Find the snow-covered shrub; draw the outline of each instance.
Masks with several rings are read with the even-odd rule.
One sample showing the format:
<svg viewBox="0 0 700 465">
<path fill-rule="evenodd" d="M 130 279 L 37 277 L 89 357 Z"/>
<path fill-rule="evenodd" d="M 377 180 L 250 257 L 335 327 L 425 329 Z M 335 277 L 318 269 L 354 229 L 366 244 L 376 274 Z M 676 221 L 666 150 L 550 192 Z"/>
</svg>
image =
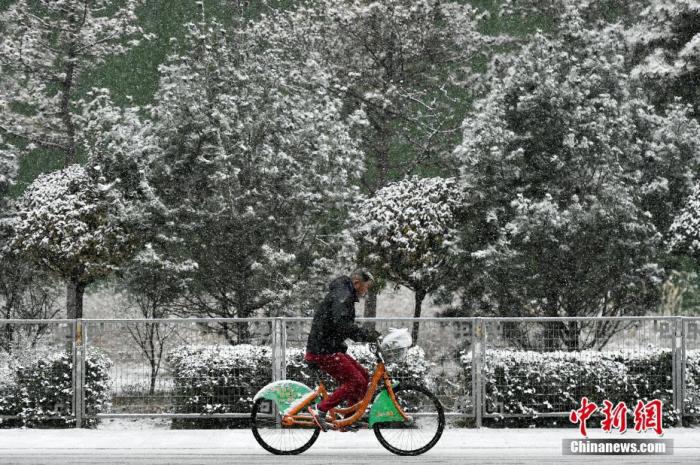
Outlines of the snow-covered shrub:
<svg viewBox="0 0 700 465">
<path fill-rule="evenodd" d="M 485 353 L 484 373 L 486 412 L 493 413 L 533 415 L 526 419 L 498 418 L 495 422 L 515 426 L 521 426 L 533 424 L 569 424 L 565 418 L 537 420 L 538 414 L 554 412 L 569 412 L 580 407 L 581 397 L 586 396 L 601 407 L 605 398 L 614 403 L 623 402 L 632 410 L 639 400 L 661 399 L 664 405 L 664 421 L 666 425 L 675 423 L 679 413 L 672 404 L 672 354 L 670 350 L 659 350 L 603 352 L 593 351 L 544 353 L 531 351 L 496 350 Z M 462 361 L 465 368 L 463 382 L 471 383 L 471 354 L 463 354 Z M 698 354 L 688 353 L 689 366 L 699 366 Z M 696 386 L 700 379 L 700 370 L 688 371 L 688 378 L 693 378 Z"/>
<path fill-rule="evenodd" d="M 686 406 L 686 412 L 692 414 L 697 414 L 700 410 L 700 350 L 690 350 L 686 352 L 685 392 L 684 399 Z"/>
<path fill-rule="evenodd" d="M 64 427 L 74 425 L 75 421 L 72 415 L 72 400 L 73 396 L 72 377 L 73 367 L 71 354 L 66 352 L 54 352 L 25 363 L 18 364 L 12 371 L 10 380 L 0 388 L 0 415 L 18 415 L 18 420 L 10 420 L 2 423 L 3 426 Z M 85 362 L 85 410 L 87 415 L 93 415 L 105 411 L 109 405 L 109 369 L 112 363 L 110 359 L 97 350 L 88 350 Z M 96 426 L 97 419 L 85 419 L 83 425 L 88 426 Z"/>
<path fill-rule="evenodd" d="M 271 352 L 269 347 L 244 344 L 233 346 L 182 346 L 169 353 L 166 358 L 172 370 L 175 386 L 174 398 L 176 403 L 176 413 L 199 413 L 203 414 L 224 413 L 250 413 L 253 403 L 252 398 L 258 390 L 271 381 Z M 197 420 L 175 419 L 172 424 L 174 428 L 185 428 L 189 427 L 206 428 L 245 426 L 245 422 L 234 419 Z"/>
<path fill-rule="evenodd" d="M 0 386 L 0 416 L 11 415 L 17 415 L 17 402 L 16 400 L 14 386 L 5 380 Z M 4 420 L 0 419 L 0 427 L 7 427 L 18 426 L 21 424 L 16 420 Z"/>
<path fill-rule="evenodd" d="M 176 413 L 250 413 L 255 393 L 272 380 L 271 351 L 268 346 L 242 344 L 234 346 L 185 346 L 177 348 L 167 355 L 167 360 L 172 370 L 175 383 L 174 400 L 176 404 Z M 403 382 L 430 384 L 429 367 L 422 348 L 416 346 L 411 348 L 405 358 L 397 363 L 388 363 L 387 367 L 393 379 Z M 305 350 L 298 348 L 287 348 L 285 352 L 286 360 L 286 379 L 297 380 L 313 388 L 317 380 L 304 361 Z M 196 428 L 247 427 L 247 420 L 229 419 L 175 419 L 172 424 L 174 428 Z M 351 345 L 348 352 L 372 373 L 375 365 L 375 359 L 367 345 Z M 326 385 L 330 391 L 337 386 L 329 381 Z"/>
</svg>

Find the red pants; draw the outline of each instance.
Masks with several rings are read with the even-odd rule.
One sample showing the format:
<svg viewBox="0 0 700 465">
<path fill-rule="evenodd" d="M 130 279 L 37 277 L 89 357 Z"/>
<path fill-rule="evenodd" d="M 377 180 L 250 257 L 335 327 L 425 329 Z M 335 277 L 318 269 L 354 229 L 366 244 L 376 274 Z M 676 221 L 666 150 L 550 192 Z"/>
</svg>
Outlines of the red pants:
<svg viewBox="0 0 700 465">
<path fill-rule="evenodd" d="M 330 396 L 319 403 L 318 408 L 324 411 L 327 411 L 336 406 L 346 399 L 351 405 L 360 401 L 365 395 L 369 381 L 369 375 L 368 371 L 350 356 L 344 353 L 322 354 L 318 354 L 306 353 L 305 360 L 316 364 L 323 371 L 330 375 L 338 381 L 340 385 Z"/>
</svg>

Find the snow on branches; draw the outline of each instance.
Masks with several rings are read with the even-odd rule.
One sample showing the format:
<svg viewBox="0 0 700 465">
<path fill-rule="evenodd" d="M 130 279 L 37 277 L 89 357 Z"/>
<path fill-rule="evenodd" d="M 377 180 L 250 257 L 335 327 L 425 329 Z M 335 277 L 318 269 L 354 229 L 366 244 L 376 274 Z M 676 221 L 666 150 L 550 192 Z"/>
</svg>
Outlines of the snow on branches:
<svg viewBox="0 0 700 465">
<path fill-rule="evenodd" d="M 13 250 L 33 259 L 60 277 L 83 288 L 98 277 L 106 275 L 117 269 L 121 263 L 135 252 L 136 245 L 128 227 L 121 218 L 129 208 L 117 192 L 92 180 L 80 165 L 72 165 L 66 169 L 39 176 L 26 190 L 16 204 L 16 211 L 11 223 L 13 236 L 9 246 Z"/>
<path fill-rule="evenodd" d="M 672 102 L 674 97 L 681 97 L 688 103 L 692 104 L 696 111 L 700 110 L 700 98 L 697 92 L 697 86 L 689 83 L 697 82 L 700 71 L 700 0 L 647 0 L 648 6 L 640 10 L 642 21 L 627 30 L 627 36 L 635 66 L 632 70 L 632 76 L 640 79 L 657 104 Z"/>
<path fill-rule="evenodd" d="M 0 208 L 3 208 L 4 204 L 4 198 L 7 190 L 12 184 L 17 172 L 17 160 L 14 152 L 14 148 L 10 145 L 4 145 L 2 137 L 0 135 Z M 0 217 L 3 215 L 0 211 Z"/>
<path fill-rule="evenodd" d="M 309 310 L 308 296 L 297 300 L 298 306 L 291 304 L 294 295 L 309 294 L 301 283 L 310 278 L 316 262 L 335 254 L 338 228 L 329 214 L 341 216 L 357 192 L 356 184 L 364 169 L 364 154 L 360 149 L 356 132 L 367 123 L 362 110 L 345 112 L 342 100 L 327 90 L 328 72 L 309 55 L 302 62 L 267 44 L 254 27 L 228 32 L 215 22 L 188 25 L 189 33 L 160 70 L 161 80 L 150 115 L 154 122 L 148 140 L 149 178 L 160 203 L 163 227 L 155 247 L 160 255 L 174 254 L 197 264 L 194 274 L 190 308 L 201 313 L 229 316 L 249 316 L 255 312 L 273 313 Z"/>
<path fill-rule="evenodd" d="M 331 96 L 343 98 L 345 105 L 351 109 L 363 108 L 370 122 L 362 138 L 368 169 L 363 182 L 371 193 L 390 180 L 390 169 L 398 178 L 415 173 L 419 166 L 432 165 L 444 168 L 458 135 L 459 124 L 466 112 L 465 96 L 470 91 L 474 75 L 472 61 L 484 54 L 495 38 L 488 39 L 477 31 L 478 12 L 464 3 L 405 0 L 385 0 L 380 2 L 363 0 L 322 0 L 317 2 L 300 2 L 293 8 L 271 14 L 254 23 L 253 30 L 268 47 L 301 63 L 301 69 L 311 65 L 323 69 L 326 81 L 324 85 Z M 391 153 L 398 146 L 402 153 L 399 161 Z"/>
<path fill-rule="evenodd" d="M 467 234 L 481 236 L 480 250 L 472 255 L 476 268 L 474 288 L 475 299 L 497 313 L 557 316 L 594 315 L 618 315 L 653 308 L 663 273 L 657 261 L 661 235 L 670 225 L 669 215 L 693 184 L 699 165 L 697 128 L 686 107 L 679 104 L 658 112 L 639 93 L 625 67 L 624 42 L 619 29 L 590 30 L 573 14 L 560 36 L 551 39 L 539 33 L 517 54 L 499 56 L 492 68 L 490 93 L 475 103 L 476 113 L 465 121 L 463 140 L 454 153 L 463 162 L 462 174 L 475 200 L 474 210 L 480 212 Z M 557 336 L 551 333 L 552 343 L 557 344 Z"/>
<path fill-rule="evenodd" d="M 464 199 L 454 179 L 414 177 L 389 184 L 363 203 L 358 211 L 353 214 L 354 220 L 358 225 L 353 232 L 359 247 L 361 260 L 391 280 L 417 291 L 429 292 L 439 285 L 439 278 L 447 272 L 449 259 L 457 253 L 457 235 L 455 229 L 457 211 L 463 207 Z"/>
<path fill-rule="evenodd" d="M 671 250 L 691 255 L 698 256 L 700 249 L 700 185 L 697 185 L 693 190 L 687 199 L 684 207 L 675 218 L 670 229 L 670 235 L 668 243 Z"/>
<path fill-rule="evenodd" d="M 3 77 L 0 87 L 0 131 L 22 139 L 27 144 L 26 149 L 40 148 L 60 152 L 64 158 L 64 166 L 75 163 L 81 128 L 73 119 L 76 89 L 80 84 L 82 75 L 102 63 L 111 56 L 122 54 L 139 43 L 138 35 L 143 31 L 136 25 L 135 9 L 143 0 L 126 0 L 116 7 L 108 0 L 63 0 L 43 1 L 16 0 L 0 14 L 0 71 Z"/>
</svg>

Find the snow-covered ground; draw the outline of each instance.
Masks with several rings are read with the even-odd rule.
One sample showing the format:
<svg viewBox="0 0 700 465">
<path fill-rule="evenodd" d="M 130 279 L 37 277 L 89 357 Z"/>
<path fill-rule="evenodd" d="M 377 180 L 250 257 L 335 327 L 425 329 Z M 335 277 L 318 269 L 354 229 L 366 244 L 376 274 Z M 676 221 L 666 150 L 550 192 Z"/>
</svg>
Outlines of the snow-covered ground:
<svg viewBox="0 0 700 465">
<path fill-rule="evenodd" d="M 249 430 L 75 430 L 19 429 L 14 430 L 0 430 L 0 463 L 242 463 L 376 463 L 382 461 L 389 463 L 406 462 L 383 450 L 370 430 L 355 433 L 324 433 L 310 450 L 298 457 L 276 458 L 259 447 Z M 682 428 L 668 428 L 663 438 L 675 440 L 673 456 L 619 457 L 575 457 L 562 455 L 562 439 L 580 438 L 577 429 L 447 429 L 437 446 L 419 459 L 410 459 L 405 463 L 521 463 L 525 464 L 544 463 L 700 463 L 700 429 Z M 654 433 L 607 434 L 599 430 L 589 428 L 589 438 L 657 438 Z"/>
</svg>

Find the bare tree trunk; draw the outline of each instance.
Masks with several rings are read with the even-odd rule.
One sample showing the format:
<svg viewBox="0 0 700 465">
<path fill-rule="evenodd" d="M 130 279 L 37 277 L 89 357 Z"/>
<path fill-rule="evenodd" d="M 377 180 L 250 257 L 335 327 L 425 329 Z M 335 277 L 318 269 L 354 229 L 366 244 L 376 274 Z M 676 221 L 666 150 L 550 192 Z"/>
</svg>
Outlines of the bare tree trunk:
<svg viewBox="0 0 700 465">
<path fill-rule="evenodd" d="M 420 318 L 422 309 L 422 303 L 427 293 L 421 289 L 415 290 L 415 297 L 414 318 Z M 413 345 L 417 344 L 419 333 L 419 322 L 414 322 L 412 331 Z"/>
<path fill-rule="evenodd" d="M 364 318 L 376 318 L 378 290 L 373 286 L 369 289 L 365 302 L 364 309 Z M 374 321 L 370 322 L 366 322 L 364 326 L 368 329 L 376 329 Z"/>
<path fill-rule="evenodd" d="M 79 278 L 71 278 L 67 284 L 67 301 L 66 305 L 67 311 L 67 318 L 71 319 L 82 318 L 83 316 L 83 299 L 86 286 Z"/>
<path fill-rule="evenodd" d="M 156 362 L 155 345 L 154 341 L 155 333 L 155 325 L 158 323 L 147 325 L 147 330 L 146 332 L 148 340 L 147 339 L 148 344 L 147 357 L 149 360 L 151 368 L 150 385 L 149 394 L 153 395 L 155 391 L 155 387 L 157 375 Z"/>
<path fill-rule="evenodd" d="M 251 342 L 251 334 L 249 326 L 249 323 L 245 322 L 241 322 L 236 324 L 237 344 L 246 344 Z"/>
<path fill-rule="evenodd" d="M 4 335 L 2 345 L 3 350 L 10 354 L 12 350 L 12 343 L 14 336 L 14 329 L 13 325 L 9 324 L 5 324 L 3 328 Z M 5 307 L 5 313 L 4 318 L 8 319 L 12 319 L 12 298 L 6 296 L 7 299 Z"/>
<path fill-rule="evenodd" d="M 375 318 L 377 310 L 377 304 L 378 290 L 373 286 L 368 290 L 367 298 L 365 302 L 364 311 L 364 318 Z"/>
<path fill-rule="evenodd" d="M 568 323 L 566 332 L 567 334 L 566 343 L 568 351 L 576 351 L 582 349 L 580 342 L 581 330 L 580 323 L 577 321 L 572 321 Z"/>
<path fill-rule="evenodd" d="M 150 362 L 151 367 L 150 384 L 149 393 L 151 396 L 154 395 L 155 391 L 156 381 L 158 373 L 158 368 L 154 359 L 151 359 Z"/>
</svg>

